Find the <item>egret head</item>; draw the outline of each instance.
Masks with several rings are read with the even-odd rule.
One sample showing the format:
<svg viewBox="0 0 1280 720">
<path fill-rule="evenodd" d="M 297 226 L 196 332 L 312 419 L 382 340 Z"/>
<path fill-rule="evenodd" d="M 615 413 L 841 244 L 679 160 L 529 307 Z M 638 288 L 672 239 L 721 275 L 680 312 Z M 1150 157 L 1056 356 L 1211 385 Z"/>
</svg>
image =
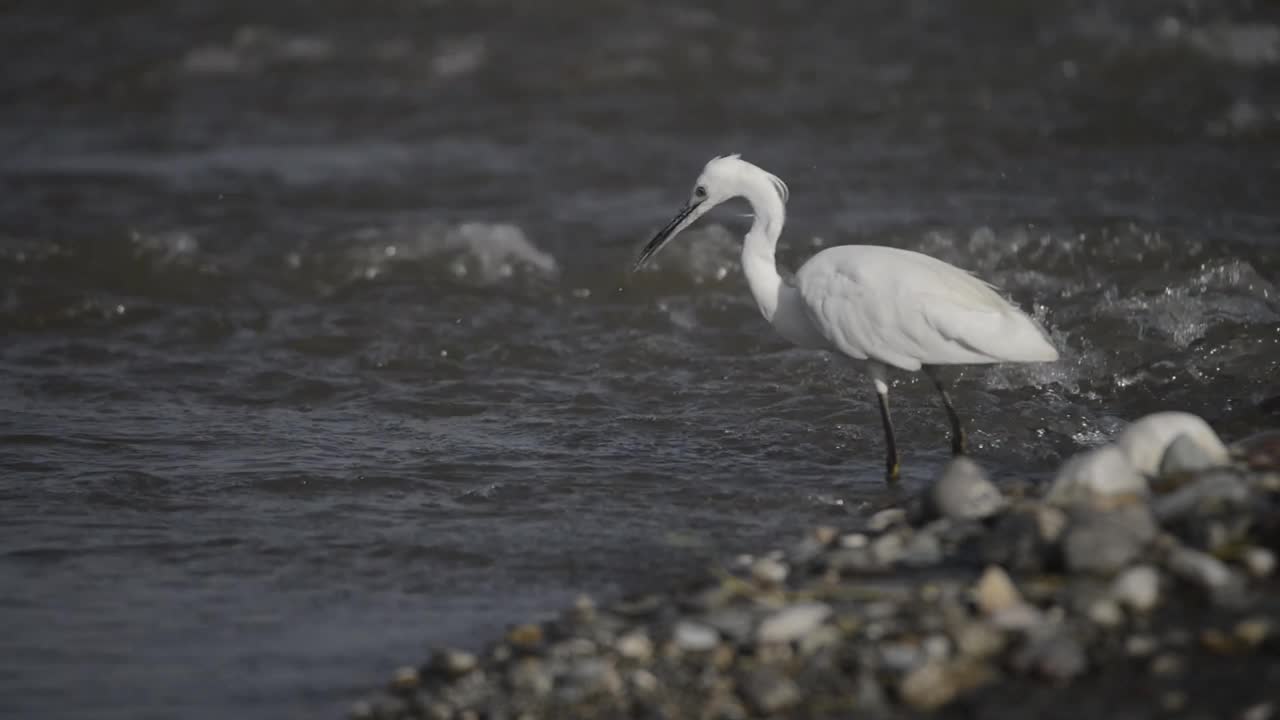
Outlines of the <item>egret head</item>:
<svg viewBox="0 0 1280 720">
<path fill-rule="evenodd" d="M 745 196 L 751 199 L 757 192 L 772 193 L 785 204 L 788 194 L 787 185 L 775 176 L 733 154 L 714 158 L 708 162 L 697 179 L 688 202 L 663 229 L 658 232 L 642 251 L 634 266 L 633 271 L 639 269 L 672 239 L 717 205 L 736 197 Z"/>
</svg>

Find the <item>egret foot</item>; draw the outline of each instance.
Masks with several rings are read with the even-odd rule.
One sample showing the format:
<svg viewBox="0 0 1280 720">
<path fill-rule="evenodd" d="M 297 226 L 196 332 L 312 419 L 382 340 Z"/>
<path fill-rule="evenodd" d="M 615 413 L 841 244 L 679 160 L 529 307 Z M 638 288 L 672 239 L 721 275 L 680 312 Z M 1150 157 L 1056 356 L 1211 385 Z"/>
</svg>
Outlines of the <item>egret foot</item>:
<svg viewBox="0 0 1280 720">
<path fill-rule="evenodd" d="M 954 408 L 944 384 L 939 375 L 935 366 L 924 365 L 923 369 L 933 383 L 941 397 L 951 425 L 951 443 L 953 456 L 957 456 L 967 454 L 967 439 L 959 417 Z"/>
</svg>

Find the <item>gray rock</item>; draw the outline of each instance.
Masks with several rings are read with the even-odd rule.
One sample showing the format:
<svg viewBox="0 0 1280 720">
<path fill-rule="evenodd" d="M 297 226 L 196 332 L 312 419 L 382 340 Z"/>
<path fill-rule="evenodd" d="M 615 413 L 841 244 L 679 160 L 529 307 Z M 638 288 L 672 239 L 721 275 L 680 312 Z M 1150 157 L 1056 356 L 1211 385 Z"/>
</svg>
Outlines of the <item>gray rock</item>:
<svg viewBox="0 0 1280 720">
<path fill-rule="evenodd" d="M 1056 681 L 1066 681 L 1078 676 L 1087 669 L 1088 660 L 1083 647 L 1075 637 L 1076 633 L 1070 632 L 1064 627 L 1046 629 L 1034 634 L 1023 648 L 1014 655 L 1013 666 L 1021 672 L 1031 673 Z"/>
<path fill-rule="evenodd" d="M 793 706 L 801 700 L 800 688 L 789 678 L 777 671 L 770 668 L 756 668 L 741 679 L 741 687 L 744 699 L 762 713 L 772 714 Z"/>
<path fill-rule="evenodd" d="M 1116 577 L 1111 586 L 1111 594 L 1119 603 L 1137 613 L 1148 613 L 1159 603 L 1159 574 L 1155 568 L 1148 565 L 1139 565 L 1127 569 Z"/>
<path fill-rule="evenodd" d="M 889 532 L 873 540 L 870 545 L 871 558 L 877 567 L 883 568 L 891 566 L 898 562 L 905 552 L 906 541 L 902 532 Z"/>
<path fill-rule="evenodd" d="M 1173 477 L 1198 472 L 1225 465 L 1228 459 L 1226 450 L 1219 441 L 1216 446 L 1206 447 L 1193 435 L 1186 433 L 1180 433 L 1170 442 L 1161 459 L 1158 474 L 1163 477 Z"/>
<path fill-rule="evenodd" d="M 1154 524 L 1144 506 L 1134 506 L 1135 512 L 1079 513 L 1072 521 L 1066 532 L 1063 542 L 1063 556 L 1068 569 L 1073 572 L 1078 572 L 1111 575 L 1121 570 L 1140 556 L 1145 546 L 1155 534 Z"/>
<path fill-rule="evenodd" d="M 879 659 L 882 666 L 894 672 L 904 672 L 923 662 L 925 657 L 921 647 L 916 644 L 907 642 L 886 642 L 879 646 Z"/>
<path fill-rule="evenodd" d="M 1083 506 L 1098 510 L 1108 510 L 1131 502 L 1136 498 L 1144 498 L 1149 492 L 1147 482 L 1131 463 L 1127 455 L 1114 445 L 1105 445 L 1073 457 L 1064 464 L 1057 474 L 1045 499 L 1052 504 L 1065 507 Z"/>
<path fill-rule="evenodd" d="M 935 710 L 945 705 L 955 698 L 959 691 L 944 663 L 933 661 L 921 665 L 904 676 L 898 686 L 898 694 L 906 704 L 915 710 L 925 712 Z"/>
<path fill-rule="evenodd" d="M 921 531 L 913 534 L 907 542 L 899 560 L 900 565 L 917 568 L 934 566 L 943 561 L 943 550 L 941 542 L 937 535 L 926 531 Z"/>
<path fill-rule="evenodd" d="M 553 676 L 542 661 L 532 657 L 527 657 L 519 660 L 512 665 L 508 672 L 508 682 L 514 693 L 527 696 L 534 699 L 539 699 L 549 695 L 553 687 Z"/>
<path fill-rule="evenodd" d="M 1152 503 L 1152 510 L 1156 518 L 1162 523 L 1172 522 L 1202 510 L 1214 509 L 1223 505 L 1240 506 L 1248 502 L 1249 490 L 1243 480 L 1232 471 L 1209 471 L 1192 482 L 1170 493 L 1155 498 Z"/>
<path fill-rule="evenodd" d="M 1032 573 L 1042 570 L 1049 558 L 1052 547 L 1041 536 L 1040 520 L 1037 512 L 1019 509 L 1002 515 L 989 531 L 979 536 L 977 543 L 977 549 L 984 563 L 1001 565 L 1015 572 Z"/>
<path fill-rule="evenodd" d="M 744 607 L 736 606 L 731 606 L 712 611 L 704 617 L 705 623 L 718 631 L 726 638 L 738 645 L 747 645 L 752 638 L 755 630 L 756 620 L 756 613 Z"/>
<path fill-rule="evenodd" d="M 1173 549 L 1166 558 L 1166 562 L 1171 572 L 1178 577 L 1204 590 L 1216 604 L 1229 606 L 1239 605 L 1243 599 L 1244 589 L 1244 580 L 1224 563 L 1211 555 L 1197 550 L 1180 546 Z"/>
<path fill-rule="evenodd" d="M 719 635 L 715 630 L 703 624 L 687 620 L 681 620 L 676 625 L 673 632 L 673 636 L 676 646 L 685 652 L 704 652 L 712 650 L 719 642 Z"/>
<path fill-rule="evenodd" d="M 896 507 L 882 510 L 872 515 L 867 521 L 867 529 L 873 533 L 882 533 L 895 526 L 900 525 L 905 525 L 907 520 L 905 510 Z"/>
<path fill-rule="evenodd" d="M 1166 452 L 1174 440 L 1181 435 L 1188 436 L 1190 442 L 1198 446 L 1199 452 L 1215 465 L 1227 464 L 1228 456 L 1226 448 L 1211 427 L 1200 417 L 1186 412 L 1158 412 L 1143 417 L 1125 427 L 1114 440 L 1114 444 L 1124 453 L 1132 467 L 1148 477 L 1158 476 Z"/>
<path fill-rule="evenodd" d="M 757 637 L 760 643 L 787 643 L 801 638 L 821 625 L 831 614 L 831 607 L 824 603 L 801 603 L 784 608 L 767 617 L 760 625 L 757 631 Z"/>
<path fill-rule="evenodd" d="M 572 663 L 562 677 L 557 689 L 557 694 L 562 702 L 577 703 L 591 697 L 617 697 L 622 693 L 624 685 L 621 677 L 611 662 L 601 658 L 583 658 Z"/>
<path fill-rule="evenodd" d="M 989 480 L 985 472 L 978 464 L 968 457 L 960 456 L 951 461 L 939 479 L 930 486 L 926 496 L 926 508 L 932 517 L 943 517 L 953 519 L 982 519 L 997 513 L 1005 507 L 1006 501 L 999 489 Z"/>
</svg>

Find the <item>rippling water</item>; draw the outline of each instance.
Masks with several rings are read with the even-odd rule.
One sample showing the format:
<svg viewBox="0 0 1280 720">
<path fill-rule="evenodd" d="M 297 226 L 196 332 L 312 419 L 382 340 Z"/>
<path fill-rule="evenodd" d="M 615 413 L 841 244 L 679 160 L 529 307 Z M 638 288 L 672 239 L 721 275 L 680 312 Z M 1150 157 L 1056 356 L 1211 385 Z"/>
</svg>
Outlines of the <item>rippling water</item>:
<svg viewBox="0 0 1280 720">
<path fill-rule="evenodd" d="M 1276 420 L 1280 353 L 1280 12 L 1243 3 L 925 3 L 650 4 L 614 2 L 128 2 L 109 5 L 28 2 L 6 11 L 0 38 L 9 55 L 0 78 L 0 401 L 0 711 L 11 717 L 333 717 L 354 697 L 439 643 L 478 647 L 512 621 L 560 607 L 581 591 L 604 596 L 687 577 L 706 563 L 882 503 L 880 425 L 867 379 L 845 362 L 788 348 L 757 314 L 737 265 L 745 206 L 721 209 L 634 278 L 624 274 L 640 244 L 674 212 L 709 157 L 735 151 L 787 179 L 793 193 L 781 257 L 792 270 L 818 247 L 859 241 L 917 249 L 978 272 L 1039 317 L 1065 352 L 1053 366 L 969 368 L 955 392 L 979 458 L 1001 479 L 1046 477 L 1056 462 L 1145 411 L 1182 408 L 1205 415 L 1231 437 Z M 946 420 L 924 382 L 902 376 L 893 395 L 908 489 L 946 462 Z"/>
</svg>

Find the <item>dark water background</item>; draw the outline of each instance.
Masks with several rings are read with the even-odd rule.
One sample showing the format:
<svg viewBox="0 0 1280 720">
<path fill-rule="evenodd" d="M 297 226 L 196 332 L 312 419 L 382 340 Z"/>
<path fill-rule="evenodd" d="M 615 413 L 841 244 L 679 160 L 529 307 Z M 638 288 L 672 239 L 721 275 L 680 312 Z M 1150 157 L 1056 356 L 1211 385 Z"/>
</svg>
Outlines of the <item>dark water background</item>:
<svg viewBox="0 0 1280 720">
<path fill-rule="evenodd" d="M 744 207 L 721 210 L 636 279 L 623 275 L 640 244 L 675 211 L 707 158 L 736 151 L 788 180 L 793 193 L 781 257 L 792 269 L 820 244 L 881 243 L 921 250 L 979 272 L 1044 321 L 1065 353 L 1057 365 L 969 369 L 954 396 L 971 423 L 976 455 L 999 479 L 1047 477 L 1057 461 L 1146 411 L 1180 408 L 1204 414 L 1230 438 L 1277 419 L 1267 402 L 1280 388 L 1280 7 L 1276 3 L 1068 2 L 653 3 L 571 0 L 552 2 L 60 2 L 7 2 L 0 14 L 0 714 L 8 718 L 337 717 L 351 700 L 439 643 L 477 648 L 511 622 L 558 608 L 582 591 L 604 596 L 681 579 L 708 563 L 883 503 L 880 426 L 866 379 L 841 361 L 789 349 L 758 316 L 737 266 Z M 893 392 L 909 488 L 929 478 L 946 459 L 945 420 L 924 382 L 904 377 Z"/>
</svg>

